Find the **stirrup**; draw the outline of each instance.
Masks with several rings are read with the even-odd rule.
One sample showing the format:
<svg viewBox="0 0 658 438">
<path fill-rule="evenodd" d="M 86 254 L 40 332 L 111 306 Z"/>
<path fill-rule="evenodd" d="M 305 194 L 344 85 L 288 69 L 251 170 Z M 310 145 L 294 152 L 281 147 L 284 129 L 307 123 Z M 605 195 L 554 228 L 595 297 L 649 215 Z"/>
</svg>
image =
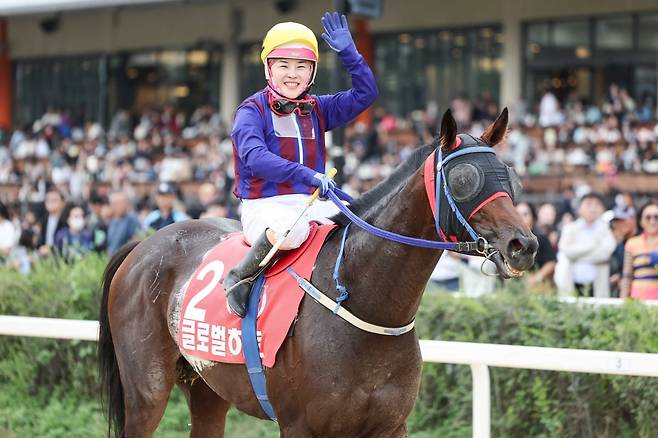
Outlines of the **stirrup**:
<svg viewBox="0 0 658 438">
<path fill-rule="evenodd" d="M 253 283 L 261 274 L 262 273 L 268 268 L 269 264 L 261 268 L 255 273 L 252 276 L 246 277 L 237 282 L 227 290 L 225 291 L 225 295 L 227 296 L 231 293 L 233 292 L 236 287 L 245 283 Z"/>
</svg>

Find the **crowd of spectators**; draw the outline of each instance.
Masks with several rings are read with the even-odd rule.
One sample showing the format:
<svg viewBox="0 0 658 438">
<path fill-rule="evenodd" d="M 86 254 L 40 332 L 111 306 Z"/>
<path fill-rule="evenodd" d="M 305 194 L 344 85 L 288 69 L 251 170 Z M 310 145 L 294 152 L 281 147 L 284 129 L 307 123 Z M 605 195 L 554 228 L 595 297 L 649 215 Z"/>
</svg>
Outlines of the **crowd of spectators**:
<svg viewBox="0 0 658 438">
<path fill-rule="evenodd" d="M 120 109 L 106 128 L 97 123 L 77 123 L 64 111 L 51 109 L 31 124 L 18 127 L 0 143 L 0 185 L 15 189 L 0 192 L 0 260 L 26 273 L 35 259 L 55 253 L 70 260 L 89 251 L 114 253 L 124 242 L 188 217 L 237 217 L 239 205 L 231 193 L 234 173 L 231 140 L 219 112 L 208 104 L 187 115 L 170 106 L 137 114 Z M 658 173 L 658 131 L 652 99 L 646 98 L 638 105 L 623 88 L 611 85 L 607 102 L 597 107 L 571 97 L 561 104 L 552 92 L 545 92 L 535 112 L 520 103 L 510 108 L 511 128 L 507 140 L 499 148 L 499 155 L 522 176 L 582 172 L 609 176 L 621 172 Z M 636 197 L 625 193 L 607 201 L 582 186 L 565 194 L 559 203 L 519 204 L 519 211 L 540 237 L 540 252 L 535 272 L 527 277 L 531 286 L 555 282 L 560 292 L 599 296 L 620 296 L 623 288 L 624 242 L 636 233 Z M 364 192 L 384 178 L 420 144 L 431 142 L 442 116 L 437 106 L 430 103 L 424 111 L 415 111 L 402 119 L 376 107 L 370 125 L 359 120 L 346 127 L 341 151 L 343 188 L 354 196 Z M 498 105 L 487 95 L 474 102 L 464 97 L 455 98 L 450 105 L 461 131 L 479 135 L 498 114 Z M 465 264 L 458 260 L 447 260 L 448 279 L 437 270 L 434 280 L 450 289 L 456 286 L 454 263 Z M 596 260 L 581 256 L 590 242 L 596 242 Z M 471 270 L 479 270 L 479 261 L 469 260 Z"/>
<path fill-rule="evenodd" d="M 658 125 L 655 118 L 655 101 L 647 95 L 639 105 L 633 100 L 625 89 L 612 84 L 609 89 L 608 99 L 603 105 L 594 105 L 570 95 L 562 106 L 553 93 L 547 92 L 542 96 L 536 116 L 526 112 L 522 104 L 517 105 L 513 113 L 515 120 L 508 142 L 509 161 L 513 162 L 519 173 L 532 175 L 555 174 L 583 171 L 599 175 L 611 176 L 624 172 L 658 174 Z"/>
<path fill-rule="evenodd" d="M 567 198 L 557 205 L 548 202 L 537 205 L 523 201 L 517 204 L 517 211 L 538 238 L 539 245 L 534 267 L 522 278 L 527 288 L 541 293 L 556 290 L 559 295 L 604 298 L 631 297 L 641 299 L 658 299 L 658 202 L 649 198 L 639 200 L 640 209 L 636 206 L 634 197 L 629 193 L 619 193 L 609 202 L 600 194 L 581 187 L 581 195 Z M 492 274 L 491 267 L 478 258 L 451 253 L 444 254 L 432 276 L 432 283 L 440 288 L 455 291 L 460 290 L 470 294 L 479 294 L 493 292 L 498 285 L 494 277 L 487 278 L 487 271 Z"/>
<path fill-rule="evenodd" d="M 210 216 L 223 217 L 236 215 L 230 192 L 233 179 L 232 146 L 218 112 L 210 106 L 200 107 L 187 118 L 172 106 L 166 106 L 160 111 L 147 110 L 135 117 L 125 110 L 117 111 L 106 131 L 99 123 L 76 124 L 64 111 L 50 109 L 34 123 L 18 127 L 0 143 L 0 211 L 2 218 L 0 225 L 0 260 L 25 272 L 29 271 L 31 263 L 39 257 L 55 254 L 71 259 L 90 251 L 113 253 L 124 243 L 132 238 L 157 230 L 175 221 Z M 189 193 L 183 194 L 181 182 L 196 182 Z"/>
</svg>

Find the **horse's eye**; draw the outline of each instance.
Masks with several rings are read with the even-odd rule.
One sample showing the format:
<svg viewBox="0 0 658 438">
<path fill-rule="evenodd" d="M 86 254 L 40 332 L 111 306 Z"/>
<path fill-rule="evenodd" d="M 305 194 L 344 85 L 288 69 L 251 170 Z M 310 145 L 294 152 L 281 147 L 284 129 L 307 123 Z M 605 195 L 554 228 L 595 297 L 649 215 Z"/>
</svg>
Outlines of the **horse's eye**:
<svg viewBox="0 0 658 438">
<path fill-rule="evenodd" d="M 480 168 L 470 163 L 459 163 L 449 170 L 447 177 L 447 181 L 453 198 L 458 202 L 466 202 L 475 198 L 481 191 L 484 185 L 484 174 Z"/>
<path fill-rule="evenodd" d="M 521 194 L 523 190 L 523 186 L 520 178 L 513 167 L 506 166 L 509 180 L 509 182 L 512 198 L 515 202 Z"/>
</svg>

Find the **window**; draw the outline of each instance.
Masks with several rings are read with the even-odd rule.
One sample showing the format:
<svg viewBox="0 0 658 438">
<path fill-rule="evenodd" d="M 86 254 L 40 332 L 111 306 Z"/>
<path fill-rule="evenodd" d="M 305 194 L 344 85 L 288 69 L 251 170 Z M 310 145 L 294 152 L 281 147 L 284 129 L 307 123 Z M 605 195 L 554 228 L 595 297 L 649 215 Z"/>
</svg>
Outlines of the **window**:
<svg viewBox="0 0 658 438">
<path fill-rule="evenodd" d="M 540 56 L 542 49 L 550 45 L 550 27 L 549 23 L 535 23 L 527 25 L 526 52 L 526 56 L 531 59 Z"/>
<path fill-rule="evenodd" d="M 500 84 L 501 56 L 501 29 L 497 26 L 487 26 L 479 28 L 459 29 L 446 29 L 429 32 L 418 32 L 375 36 L 375 72 L 380 91 L 379 103 L 387 110 L 399 116 L 404 116 L 417 109 L 424 109 L 429 102 L 434 102 L 442 108 L 447 108 L 451 100 L 460 94 L 474 99 L 486 92 L 497 102 Z"/>
<path fill-rule="evenodd" d="M 102 103 L 99 91 L 101 84 L 101 76 L 105 68 L 102 58 L 98 56 L 77 56 L 67 57 L 26 60 L 20 60 L 15 63 L 14 78 L 15 113 L 17 119 L 24 123 L 33 121 L 38 118 L 50 107 L 67 111 L 75 121 L 96 121 L 102 119 L 102 114 L 100 110 Z"/>
<path fill-rule="evenodd" d="M 575 94 L 592 102 L 600 102 L 606 97 L 608 84 L 615 83 L 626 88 L 638 102 L 646 96 L 655 96 L 656 57 L 658 53 L 658 11 L 586 17 L 558 18 L 526 23 L 524 31 L 525 97 L 536 102 L 544 89 L 552 89 L 561 100 Z"/>
<path fill-rule="evenodd" d="M 658 14 L 642 14 L 639 18 L 639 47 L 642 49 L 651 49 L 655 50 L 658 49 Z"/>
<path fill-rule="evenodd" d="M 195 108 L 208 103 L 217 106 L 219 102 L 219 91 L 221 76 L 221 53 L 217 47 L 199 47 L 191 49 L 174 49 L 139 51 L 118 55 L 112 60 L 110 77 L 116 77 L 117 89 L 116 104 L 111 103 L 110 110 L 116 105 L 138 111 L 153 107 L 159 107 L 168 103 L 173 103 L 187 113 L 191 113 Z"/>
<path fill-rule="evenodd" d="M 619 17 L 598 19 L 596 22 L 596 43 L 598 48 L 613 49 L 621 49 L 632 48 L 632 17 L 629 15 Z"/>
<path fill-rule="evenodd" d="M 580 20 L 576 21 L 559 21 L 554 23 L 553 32 L 553 45 L 556 47 L 564 47 L 568 48 L 582 46 L 589 46 L 590 42 L 589 33 L 589 24 L 587 20 Z"/>
<path fill-rule="evenodd" d="M 536 23 L 527 25 L 528 33 L 527 35 L 529 43 L 533 43 L 541 45 L 548 45 L 550 36 L 548 23 Z"/>
</svg>

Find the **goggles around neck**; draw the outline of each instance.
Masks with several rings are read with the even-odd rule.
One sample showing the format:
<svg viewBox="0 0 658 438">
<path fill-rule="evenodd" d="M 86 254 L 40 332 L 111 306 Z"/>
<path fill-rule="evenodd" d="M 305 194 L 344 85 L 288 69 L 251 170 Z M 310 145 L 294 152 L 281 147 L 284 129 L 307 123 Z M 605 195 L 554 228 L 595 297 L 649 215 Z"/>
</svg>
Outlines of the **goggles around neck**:
<svg viewBox="0 0 658 438">
<path fill-rule="evenodd" d="M 275 97 L 274 93 L 270 92 L 268 95 L 268 103 L 271 110 L 276 114 L 280 116 L 288 115 L 295 112 L 299 115 L 305 116 L 311 113 L 315 105 L 315 101 L 313 98 L 309 97 L 302 99 L 289 99 L 281 97 Z"/>
</svg>

